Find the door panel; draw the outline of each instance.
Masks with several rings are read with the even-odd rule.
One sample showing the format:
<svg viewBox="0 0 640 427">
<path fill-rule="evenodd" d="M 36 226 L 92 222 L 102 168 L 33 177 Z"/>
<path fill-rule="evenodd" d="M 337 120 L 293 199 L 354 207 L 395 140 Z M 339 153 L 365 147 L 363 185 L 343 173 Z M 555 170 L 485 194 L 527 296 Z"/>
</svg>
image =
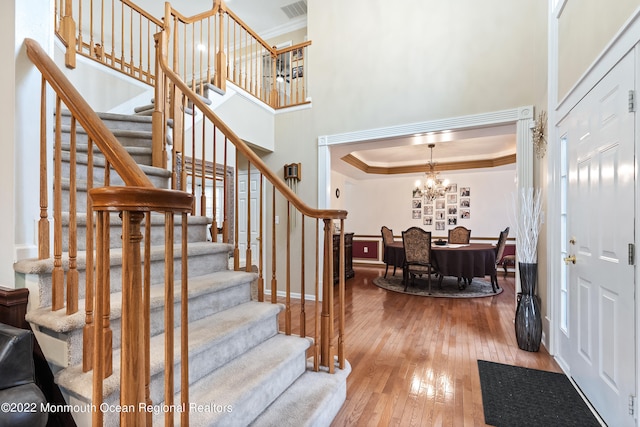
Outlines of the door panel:
<svg viewBox="0 0 640 427">
<path fill-rule="evenodd" d="M 635 242 L 634 228 L 635 218 L 635 141 L 634 114 L 628 111 L 628 91 L 634 89 L 634 70 L 633 55 L 628 55 L 573 109 L 560 128 L 567 145 L 568 169 L 566 239 L 567 254 L 576 256 L 576 265 L 570 264 L 567 270 L 567 287 L 569 327 L 560 339 L 560 355 L 568 365 L 573 378 L 599 413 L 609 425 L 632 426 L 636 423 L 628 410 L 629 395 L 635 395 L 635 279 L 634 266 L 628 263 L 628 245 Z"/>
</svg>

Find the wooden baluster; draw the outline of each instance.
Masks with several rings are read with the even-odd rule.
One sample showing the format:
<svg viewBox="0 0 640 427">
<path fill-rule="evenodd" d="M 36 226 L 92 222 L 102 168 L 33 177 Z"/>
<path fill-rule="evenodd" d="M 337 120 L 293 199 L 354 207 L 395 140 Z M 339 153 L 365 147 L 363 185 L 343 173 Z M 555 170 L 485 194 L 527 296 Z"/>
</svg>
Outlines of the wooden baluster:
<svg viewBox="0 0 640 427">
<path fill-rule="evenodd" d="M 301 262 L 300 266 L 301 272 L 301 290 L 300 325 L 300 337 L 306 337 L 306 323 L 305 300 L 305 215 L 301 213 Z"/>
<path fill-rule="evenodd" d="M 111 63 L 110 65 L 114 68 L 116 67 L 116 63 L 115 58 L 116 60 L 115 48 L 116 44 L 115 43 L 115 33 L 116 35 L 115 26 L 115 2 L 112 0 L 111 5 L 111 51 L 110 55 Z"/>
<path fill-rule="evenodd" d="M 153 404 L 150 395 L 150 338 L 151 334 L 150 317 L 150 299 L 151 277 L 151 212 L 145 212 L 144 256 L 144 301 L 143 305 L 144 321 L 144 367 L 145 377 L 144 381 L 145 395 L 145 401 L 148 407 Z M 149 410 L 146 414 L 146 425 L 152 426 L 153 413 Z"/>
<path fill-rule="evenodd" d="M 339 321 L 338 342 L 338 361 L 340 369 L 344 369 L 345 365 L 345 345 L 344 341 L 345 337 L 345 244 L 344 223 L 344 219 L 340 219 L 340 239 L 339 262 L 340 266 L 339 271 L 339 304 L 338 308 L 339 310 L 338 317 Z"/>
<path fill-rule="evenodd" d="M 207 173 L 206 168 L 206 128 L 207 120 L 203 119 L 201 120 L 202 124 L 201 151 L 202 158 L 201 169 L 201 185 L 200 216 L 206 216 L 207 197 L 206 196 L 206 177 Z M 213 173 L 214 195 L 215 193 L 215 162 L 213 168 Z M 204 84 L 201 82 L 201 88 Z M 215 210 L 214 212 L 214 218 L 215 216 Z"/>
<path fill-rule="evenodd" d="M 75 117 L 71 117 L 70 148 L 69 185 L 69 209 L 68 242 L 69 269 L 67 275 L 67 308 L 66 313 L 69 315 L 78 312 L 78 284 L 79 276 L 77 268 L 77 191 L 76 167 L 77 165 L 76 159 L 77 155 L 76 148 L 77 143 L 76 134 L 76 121 Z"/>
<path fill-rule="evenodd" d="M 190 162 L 191 162 L 191 193 L 193 196 L 193 203 L 192 208 L 191 215 L 196 215 L 196 208 L 195 204 L 196 198 L 196 192 L 197 176 L 198 168 L 196 156 L 196 141 L 195 128 L 196 124 L 195 117 L 195 105 L 193 105 L 193 113 L 191 116 L 192 121 L 191 126 L 191 152 L 192 154 Z M 185 106 L 188 106 L 189 102 L 185 97 Z M 200 166 L 204 169 L 204 163 Z M 205 188 L 202 188 L 203 193 Z M 205 122 L 203 119 L 203 123 Z"/>
<path fill-rule="evenodd" d="M 46 100 L 47 84 L 44 76 L 41 81 L 41 100 L 40 123 L 40 187 L 39 191 L 40 199 L 40 218 L 38 224 L 38 259 L 46 259 L 50 257 L 50 224 L 48 218 L 48 185 L 47 172 L 48 168 L 47 163 L 47 115 Z"/>
<path fill-rule="evenodd" d="M 321 322 L 321 365 L 332 369 L 333 363 L 332 356 L 333 352 L 331 339 L 333 302 L 333 235 L 333 229 L 332 220 L 324 218 L 324 258 L 323 281 L 323 292 Z"/>
<path fill-rule="evenodd" d="M 164 314 L 165 344 L 164 358 L 165 362 L 164 379 L 164 404 L 171 406 L 174 402 L 174 315 L 174 218 L 172 213 L 168 212 L 165 215 L 165 283 L 164 290 L 165 310 Z M 165 426 L 170 427 L 174 425 L 174 417 L 172 412 L 165 413 Z"/>
<path fill-rule="evenodd" d="M 101 353 L 104 360 L 104 378 L 110 377 L 113 372 L 112 351 L 113 333 L 110 324 L 110 298 L 111 294 L 110 287 L 110 216 L 106 211 L 102 219 L 104 221 L 102 241 L 104 246 L 102 262 L 104 266 L 103 270 L 104 278 L 103 291 L 102 295 L 103 301 L 102 326 L 103 330 L 102 335 L 104 339 L 104 343 L 102 349 L 103 353 Z M 109 181 L 109 174 L 107 168 L 105 180 Z"/>
<path fill-rule="evenodd" d="M 105 308 L 104 303 L 105 283 L 107 275 L 106 271 L 109 267 L 109 263 L 105 264 L 105 257 L 104 255 L 105 247 L 109 245 L 105 242 L 105 224 L 104 217 L 108 216 L 108 212 L 102 211 L 98 211 L 96 215 L 96 242 L 97 240 L 96 255 L 97 262 L 96 269 L 95 315 L 93 358 L 93 369 L 92 406 L 93 410 L 92 419 L 92 426 L 102 426 L 104 415 L 102 411 L 101 404 L 103 401 L 103 378 L 105 377 L 104 350 L 105 339 L 103 335 L 104 331 L 103 325 Z"/>
<path fill-rule="evenodd" d="M 52 274 L 52 311 L 60 310 L 64 305 L 64 272 L 62 266 L 62 200 L 61 177 L 62 172 L 61 159 L 62 154 L 61 143 L 61 101 L 59 97 L 56 97 L 56 111 L 55 142 L 54 169 L 54 268 Z"/>
<path fill-rule="evenodd" d="M 212 148 L 213 168 L 213 193 L 212 204 L 213 208 L 212 210 L 213 216 L 211 228 L 211 236 L 213 242 L 217 242 L 218 238 L 218 234 L 217 211 L 217 158 L 216 154 L 217 142 L 217 130 L 214 124 L 213 129 L 213 144 Z M 223 183 L 226 178 L 227 177 L 223 176 Z"/>
<path fill-rule="evenodd" d="M 258 261 L 259 265 L 258 272 L 259 273 L 257 286 L 258 288 L 258 301 L 263 302 L 264 300 L 264 285 L 263 268 L 264 246 L 263 224 L 264 218 L 264 211 L 263 207 L 264 199 L 263 200 L 264 192 L 264 176 L 260 173 L 260 185 L 259 208 L 260 215 L 259 216 L 259 236 L 258 240 L 259 248 L 259 257 Z"/>
<path fill-rule="evenodd" d="M 182 213 L 182 251 L 181 282 L 181 403 L 183 408 L 189 408 L 189 348 L 188 344 L 189 324 L 189 316 L 188 307 L 189 303 L 188 286 L 188 232 L 187 213 Z M 181 413 L 181 426 L 189 426 L 189 410 L 186 410 Z"/>
<path fill-rule="evenodd" d="M 249 160 L 247 163 L 247 214 L 247 241 L 245 265 L 245 271 L 250 272 L 252 271 L 252 261 L 251 238 L 251 163 Z"/>
<path fill-rule="evenodd" d="M 287 221 L 286 244 L 286 266 L 285 279 L 286 277 L 285 286 L 285 333 L 290 336 L 291 332 L 291 300 L 290 296 L 291 290 L 291 204 L 287 199 Z"/>
<path fill-rule="evenodd" d="M 125 36 L 124 32 L 125 24 L 124 22 L 125 18 L 124 7 L 124 3 L 121 3 L 120 22 L 120 38 L 121 44 L 120 63 L 120 67 L 121 71 L 124 71 L 125 57 L 124 44 Z"/>
<path fill-rule="evenodd" d="M 277 269 L 276 242 L 276 224 L 275 220 L 276 212 L 276 188 L 277 187 L 273 186 L 272 201 L 272 245 L 271 249 L 272 259 L 272 268 L 271 291 L 271 303 L 277 303 L 277 280 L 276 273 Z"/>
<path fill-rule="evenodd" d="M 224 149 L 224 153 L 223 194 L 224 203 L 223 204 L 223 222 L 222 226 L 223 240 L 224 243 L 229 243 L 228 217 L 228 188 L 229 182 L 227 173 L 228 169 L 227 165 L 228 145 L 228 139 L 225 135 Z"/>
<path fill-rule="evenodd" d="M 94 220 L 91 198 L 87 196 L 86 215 L 86 242 L 85 297 L 85 325 L 83 329 L 83 372 L 87 372 L 92 369 L 93 364 L 94 330 L 94 285 L 95 281 L 94 270 Z M 93 186 L 93 141 L 88 137 L 87 186 L 87 193 Z"/>
<path fill-rule="evenodd" d="M 315 311 L 314 316 L 315 320 L 314 325 L 314 341 L 312 350 L 313 354 L 314 371 L 318 372 L 320 365 L 320 347 L 318 344 L 320 341 L 320 315 L 321 311 L 320 302 L 320 277 L 319 272 L 320 268 L 319 257 L 319 248 L 320 244 L 319 233 L 319 219 L 316 218 L 315 237 L 316 244 L 315 253 L 315 296 L 314 305 Z"/>
<path fill-rule="evenodd" d="M 142 212 L 123 211 L 121 214 L 122 222 L 122 309 L 121 322 L 122 326 L 120 396 L 120 406 L 135 408 L 132 412 L 124 411 L 120 413 L 120 426 L 125 427 L 133 427 L 144 426 L 146 422 L 146 415 L 144 410 L 139 410 L 139 402 L 145 402 L 145 379 L 140 375 L 145 369 L 144 364 L 145 358 L 144 335 L 144 319 L 141 268 L 140 244 L 142 237 L 140 226 L 143 216 Z"/>
</svg>

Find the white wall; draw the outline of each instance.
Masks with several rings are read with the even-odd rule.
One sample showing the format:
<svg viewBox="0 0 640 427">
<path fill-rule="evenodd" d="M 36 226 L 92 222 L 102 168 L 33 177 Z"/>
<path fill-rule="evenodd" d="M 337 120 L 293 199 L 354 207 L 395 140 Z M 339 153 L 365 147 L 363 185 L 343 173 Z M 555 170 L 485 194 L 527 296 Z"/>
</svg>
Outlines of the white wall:
<svg viewBox="0 0 640 427">
<path fill-rule="evenodd" d="M 32 166 L 39 164 L 39 127 L 32 124 L 39 119 L 41 77 L 26 55 L 26 50 L 23 43 L 25 38 L 32 38 L 40 43 L 45 51 L 50 51 L 53 33 L 51 16 L 53 3 L 40 0 L 13 0 L 3 3 L 0 30 L 2 34 L 0 45 L 0 53 L 7 63 L 1 68 L 0 91 L 4 102 L 0 103 L 0 125 L 3 130 L 2 155 L 0 159 L 0 178 L 3 204 L 0 208 L 0 286 L 15 287 L 13 264 L 17 259 L 36 255 L 36 222 L 39 217 L 39 191 L 38 169 Z"/>
<path fill-rule="evenodd" d="M 342 208 L 348 211 L 345 231 L 353 232 L 357 235 L 379 235 L 383 225 L 391 228 L 396 236 L 400 236 L 402 231 L 412 226 L 417 226 L 432 232 L 433 237 L 441 236 L 446 237 L 448 229 L 454 227 L 447 225 L 445 231 L 435 231 L 435 225 L 424 225 L 422 219 L 412 219 L 412 193 L 416 180 L 422 177 L 417 175 L 407 175 L 361 180 L 353 180 L 334 172 L 332 176 L 332 208 Z M 512 223 L 512 197 L 515 190 L 515 167 L 509 167 L 441 173 L 440 177 L 449 179 L 452 184 L 457 184 L 458 207 L 461 187 L 470 187 L 470 211 L 471 215 L 469 219 L 461 219 L 458 211 L 458 225 L 462 225 L 472 230 L 472 237 L 498 237 L 499 232 L 507 226 L 511 227 L 510 237 L 515 237 L 515 229 Z M 340 187 L 341 197 L 336 201 L 333 187 Z"/>
</svg>

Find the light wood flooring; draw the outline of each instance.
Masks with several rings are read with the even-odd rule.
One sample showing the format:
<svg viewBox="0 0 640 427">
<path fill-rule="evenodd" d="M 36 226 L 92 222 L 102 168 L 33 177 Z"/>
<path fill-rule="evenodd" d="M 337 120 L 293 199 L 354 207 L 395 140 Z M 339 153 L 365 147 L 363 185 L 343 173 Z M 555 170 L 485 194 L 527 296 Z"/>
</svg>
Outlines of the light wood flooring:
<svg viewBox="0 0 640 427">
<path fill-rule="evenodd" d="M 514 332 L 515 295 L 513 277 L 504 278 L 499 274 L 499 284 L 505 291 L 494 297 L 463 299 L 431 298 L 394 293 L 379 288 L 372 283 L 374 278 L 384 274 L 384 269 L 368 267 L 356 267 L 356 277 L 346 282 L 346 353 L 353 370 L 348 379 L 347 400 L 331 426 L 485 426 L 477 363 L 479 359 L 557 372 L 561 370 L 543 347 L 540 352 L 532 353 L 518 349 Z"/>
</svg>

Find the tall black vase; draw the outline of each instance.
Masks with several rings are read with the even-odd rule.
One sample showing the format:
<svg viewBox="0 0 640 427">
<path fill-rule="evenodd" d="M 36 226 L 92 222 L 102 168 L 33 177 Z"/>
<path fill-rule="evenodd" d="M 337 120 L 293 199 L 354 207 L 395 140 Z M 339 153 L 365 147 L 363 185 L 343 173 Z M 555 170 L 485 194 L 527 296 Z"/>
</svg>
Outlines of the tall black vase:
<svg viewBox="0 0 640 427">
<path fill-rule="evenodd" d="M 515 321 L 515 331 L 518 345 L 520 349 L 528 351 L 535 352 L 539 350 L 542 333 L 542 321 L 540 307 L 540 301 L 535 293 L 537 278 L 537 263 L 519 263 L 519 269 L 521 288 L 521 293 L 518 298 Z"/>
</svg>

